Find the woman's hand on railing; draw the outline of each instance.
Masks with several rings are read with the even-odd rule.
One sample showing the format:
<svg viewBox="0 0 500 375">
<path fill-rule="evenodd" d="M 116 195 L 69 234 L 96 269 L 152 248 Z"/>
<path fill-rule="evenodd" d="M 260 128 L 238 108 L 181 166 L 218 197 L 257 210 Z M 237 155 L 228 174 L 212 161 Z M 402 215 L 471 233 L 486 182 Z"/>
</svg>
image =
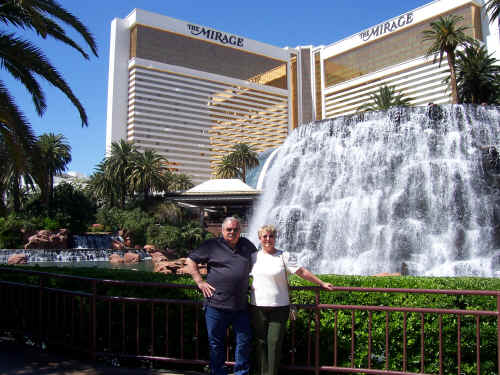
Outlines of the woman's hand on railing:
<svg viewBox="0 0 500 375">
<path fill-rule="evenodd" d="M 327 290 L 333 290 L 334 288 L 334 286 L 330 283 L 326 282 L 322 282 L 320 286 L 324 289 Z"/>
</svg>

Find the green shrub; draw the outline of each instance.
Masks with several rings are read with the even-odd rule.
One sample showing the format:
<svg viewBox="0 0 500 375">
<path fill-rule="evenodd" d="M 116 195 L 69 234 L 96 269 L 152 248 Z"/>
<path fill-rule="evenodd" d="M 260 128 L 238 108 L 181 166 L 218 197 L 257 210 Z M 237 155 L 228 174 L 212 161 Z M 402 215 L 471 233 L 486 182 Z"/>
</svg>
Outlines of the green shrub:
<svg viewBox="0 0 500 375">
<path fill-rule="evenodd" d="M 54 188 L 54 196 L 51 207 L 50 212 L 47 211 L 47 208 L 42 200 L 40 193 L 33 194 L 23 213 L 27 220 L 38 223 L 37 229 L 48 229 L 53 230 L 63 228 L 69 229 L 71 233 L 78 233 L 85 232 L 88 226 L 93 223 L 96 210 L 96 205 L 81 188 L 68 183 L 61 183 Z M 45 218 L 49 218 L 48 222 Z"/>
<path fill-rule="evenodd" d="M 24 226 L 24 223 L 22 219 L 17 218 L 13 215 L 9 215 L 8 217 L 4 218 L 0 218 L 0 248 L 7 249 L 12 249 L 19 248 L 23 246 L 23 235 L 22 230 Z"/>
<path fill-rule="evenodd" d="M 155 219 L 148 213 L 139 208 L 137 208 L 130 210 L 125 210 L 117 208 L 102 208 L 98 210 L 96 217 L 98 222 L 104 225 L 106 230 L 116 232 L 122 230 L 128 233 L 134 240 L 135 244 L 146 244 L 146 235 L 148 228 L 149 228 L 155 225 Z"/>
<path fill-rule="evenodd" d="M 181 229 L 173 226 L 167 225 L 160 226 L 156 225 L 148 228 L 147 235 L 147 240 L 148 244 L 153 244 L 156 248 L 161 249 L 176 249 L 180 246 L 181 242 Z"/>
<path fill-rule="evenodd" d="M 213 236 L 212 234 L 206 231 L 195 222 L 189 222 L 181 227 L 177 227 L 169 225 L 155 225 L 148 228 L 147 237 L 147 242 L 154 245 L 160 249 L 166 249 L 168 248 L 177 250 L 178 255 L 182 257 L 186 256 L 189 252 L 197 247 L 205 240 Z"/>
<path fill-rule="evenodd" d="M 346 292 L 320 292 L 321 304 L 348 305 L 410 307 L 453 309 L 488 310 L 496 311 L 496 298 L 485 296 L 474 296 L 434 294 Z M 383 288 L 424 289 L 486 290 L 498 290 L 500 286 L 500 279 L 468 278 L 393 277 L 328 276 L 320 277 L 336 286 Z M 385 312 L 372 312 L 372 368 L 384 369 L 385 359 L 389 354 L 389 370 L 401 370 L 403 361 L 403 312 L 393 312 L 389 314 L 389 353 L 385 353 Z M 354 314 L 356 352 L 354 358 L 355 367 L 368 367 L 368 349 L 369 313 L 339 308 L 337 314 L 337 340 L 339 365 L 350 367 L 350 360 L 352 319 Z M 425 344 L 425 373 L 438 373 L 439 356 L 439 323 L 437 314 L 424 314 Z M 482 317 L 480 325 L 481 337 L 481 370 L 486 374 L 495 374 L 490 363 L 496 363 L 496 317 Z M 407 335 L 408 371 L 420 372 L 421 317 L 420 313 L 407 313 Z M 456 373 L 456 343 L 458 324 L 456 315 L 443 315 L 443 353 L 445 373 Z M 463 374 L 475 374 L 475 319 L 471 316 L 463 316 L 461 324 Z M 321 311 L 320 320 L 320 357 L 322 363 L 330 363 L 333 356 L 333 328 L 335 320 L 335 310 L 326 309 Z M 307 351 L 307 338 L 315 333 L 314 319 L 308 310 L 299 310 L 300 319 L 296 324 L 296 335 L 299 339 L 295 348 L 299 362 L 307 360 L 304 356 Z M 292 300 L 299 304 L 314 304 L 314 294 L 308 290 L 292 291 Z M 290 279 L 293 285 L 311 285 L 296 276 Z"/>
</svg>

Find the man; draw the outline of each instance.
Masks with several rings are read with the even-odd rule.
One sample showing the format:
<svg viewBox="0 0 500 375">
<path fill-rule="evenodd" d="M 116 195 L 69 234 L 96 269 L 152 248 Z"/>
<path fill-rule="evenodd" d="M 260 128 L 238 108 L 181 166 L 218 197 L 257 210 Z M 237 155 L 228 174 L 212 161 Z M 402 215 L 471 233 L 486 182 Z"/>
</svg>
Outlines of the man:
<svg viewBox="0 0 500 375">
<path fill-rule="evenodd" d="M 240 237 L 241 226 L 239 220 L 233 217 L 227 217 L 222 224 L 222 238 L 216 238 L 207 240 L 197 249 L 190 253 L 187 259 L 187 269 L 205 298 L 204 305 L 210 352 L 210 375 L 226 375 L 225 360 L 226 331 L 229 325 L 232 325 L 236 340 L 234 375 L 247 375 L 249 371 L 251 336 L 251 330 L 247 306 L 248 302 L 248 286 L 251 254 L 257 250 L 249 240 Z M 207 263 L 207 277 L 205 282 L 198 271 L 198 263 Z"/>
</svg>

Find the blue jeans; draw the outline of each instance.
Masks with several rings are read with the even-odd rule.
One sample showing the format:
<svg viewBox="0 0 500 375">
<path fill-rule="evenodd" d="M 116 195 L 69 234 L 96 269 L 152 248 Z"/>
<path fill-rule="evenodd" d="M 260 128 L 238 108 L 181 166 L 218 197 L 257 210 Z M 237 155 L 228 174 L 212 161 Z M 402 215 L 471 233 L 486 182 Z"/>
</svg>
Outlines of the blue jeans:
<svg viewBox="0 0 500 375">
<path fill-rule="evenodd" d="M 236 340 L 234 375 L 249 375 L 251 342 L 251 329 L 248 311 L 244 310 L 240 311 L 227 310 L 206 306 L 205 315 L 210 352 L 210 375 L 226 375 L 227 371 L 225 367 L 226 351 L 226 331 L 229 326 L 232 325 Z"/>
</svg>

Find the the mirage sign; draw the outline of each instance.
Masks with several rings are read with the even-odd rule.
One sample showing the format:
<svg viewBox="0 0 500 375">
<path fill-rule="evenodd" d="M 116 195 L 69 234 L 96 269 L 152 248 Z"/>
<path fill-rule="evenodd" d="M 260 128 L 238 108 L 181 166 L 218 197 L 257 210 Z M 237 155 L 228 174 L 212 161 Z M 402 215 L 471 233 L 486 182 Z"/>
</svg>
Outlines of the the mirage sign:
<svg viewBox="0 0 500 375">
<path fill-rule="evenodd" d="M 199 35 L 203 36 L 207 39 L 217 41 L 223 44 L 228 44 L 234 46 L 243 47 L 244 38 L 243 38 L 228 34 L 218 31 L 195 25 L 189 24 L 188 23 L 187 27 L 189 31 L 192 35 L 198 36 Z"/>
<path fill-rule="evenodd" d="M 412 11 L 403 15 L 399 17 L 364 31 L 359 34 L 360 38 L 364 41 L 369 41 L 370 39 L 378 37 L 391 32 L 395 31 L 403 26 L 411 24 L 414 20 Z"/>
</svg>

